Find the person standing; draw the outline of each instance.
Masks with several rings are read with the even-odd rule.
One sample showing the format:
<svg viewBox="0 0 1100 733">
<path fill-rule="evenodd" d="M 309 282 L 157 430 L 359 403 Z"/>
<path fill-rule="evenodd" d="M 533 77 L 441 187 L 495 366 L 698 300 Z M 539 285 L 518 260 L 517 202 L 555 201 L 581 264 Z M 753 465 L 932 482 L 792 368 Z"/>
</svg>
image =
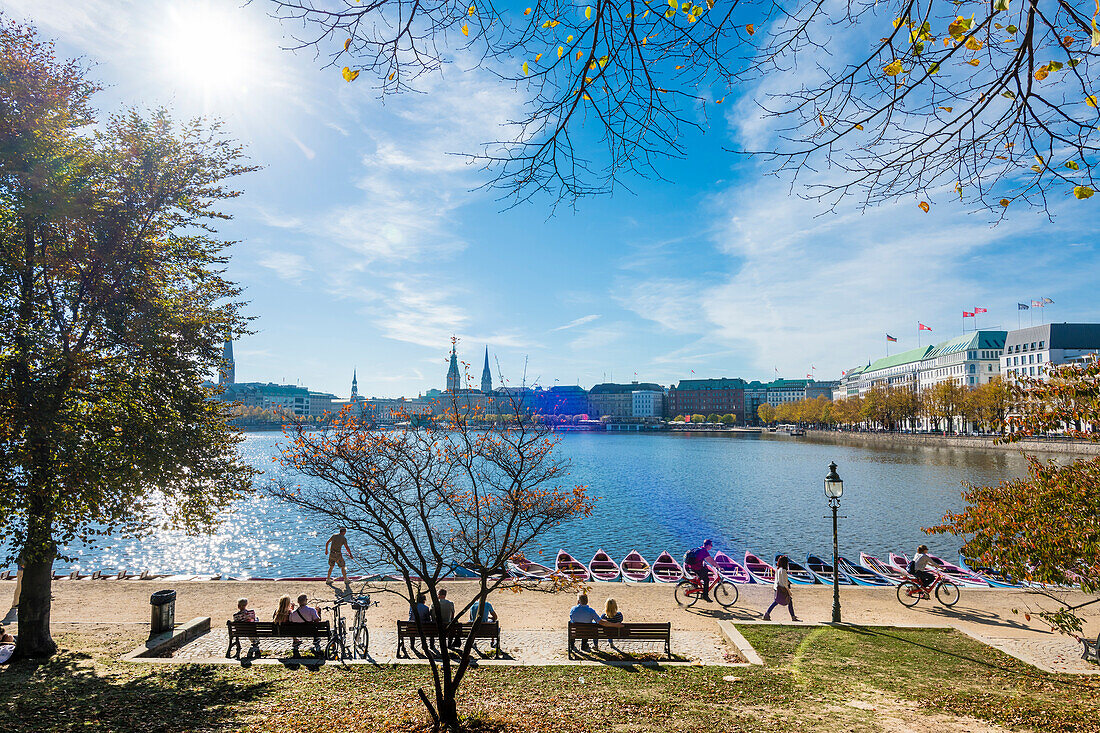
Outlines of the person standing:
<svg viewBox="0 0 1100 733">
<path fill-rule="evenodd" d="M 343 556 L 345 551 L 349 559 L 355 559 L 346 538 L 346 528 L 341 527 L 338 532 L 330 537 L 325 546 L 325 551 L 328 556 L 329 568 L 326 583 L 332 582 L 332 574 L 335 566 L 339 565 L 342 573 L 341 582 L 347 584 L 347 575 L 345 562 Z"/>
<path fill-rule="evenodd" d="M 763 620 L 770 621 L 771 611 L 778 605 L 787 606 L 791 620 L 797 622 L 801 620 L 796 617 L 793 607 L 793 599 L 791 593 L 791 585 L 788 575 L 789 559 L 785 556 L 780 556 L 776 562 L 775 578 L 773 582 L 775 593 L 773 601 L 763 616 Z"/>
</svg>

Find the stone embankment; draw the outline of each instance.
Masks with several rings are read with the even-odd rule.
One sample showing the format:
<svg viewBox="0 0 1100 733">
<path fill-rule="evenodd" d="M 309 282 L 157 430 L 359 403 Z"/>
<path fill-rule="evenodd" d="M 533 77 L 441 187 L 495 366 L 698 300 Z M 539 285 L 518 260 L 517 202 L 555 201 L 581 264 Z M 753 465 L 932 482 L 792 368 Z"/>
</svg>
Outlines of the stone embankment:
<svg viewBox="0 0 1100 733">
<path fill-rule="evenodd" d="M 1100 456 L 1100 442 L 1051 439 L 1023 440 L 1015 443 L 996 443 L 994 437 L 987 436 L 925 434 L 859 432 L 807 430 L 804 438 L 812 441 L 848 445 L 869 445 L 891 447 L 919 446 L 1007 451 L 1018 451 L 1086 456 Z"/>
</svg>

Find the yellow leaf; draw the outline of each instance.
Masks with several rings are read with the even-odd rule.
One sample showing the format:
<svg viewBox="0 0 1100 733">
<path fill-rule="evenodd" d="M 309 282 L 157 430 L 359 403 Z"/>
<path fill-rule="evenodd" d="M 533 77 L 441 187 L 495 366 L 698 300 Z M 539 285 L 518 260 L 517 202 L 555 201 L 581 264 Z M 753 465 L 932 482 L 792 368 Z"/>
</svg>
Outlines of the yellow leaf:
<svg viewBox="0 0 1100 733">
<path fill-rule="evenodd" d="M 469 16 L 473 16 L 475 14 L 476 10 L 475 6 L 471 5 L 468 9 L 468 14 Z"/>
<path fill-rule="evenodd" d="M 353 39 L 349 38 L 345 40 L 344 46 L 344 50 L 347 51 L 351 43 L 352 40 Z"/>
<path fill-rule="evenodd" d="M 524 16 L 530 15 L 529 14 L 532 12 L 532 8 L 528 7 L 524 12 Z"/>
<path fill-rule="evenodd" d="M 1079 170 L 1079 165 L 1076 161 L 1070 160 L 1065 163 L 1065 168 L 1073 170 Z"/>
<path fill-rule="evenodd" d="M 889 64 L 883 67 L 883 70 L 886 75 L 892 77 L 902 73 L 903 69 L 902 62 L 895 59 Z"/>
<path fill-rule="evenodd" d="M 750 36 L 754 35 L 755 31 L 754 24 L 747 24 L 746 27 L 746 31 Z"/>
<path fill-rule="evenodd" d="M 676 11 L 673 9 L 669 9 L 669 10 L 664 13 L 666 14 L 664 14 L 666 18 L 671 18 L 675 15 Z M 675 0 L 673 0 L 674 3 Z"/>
<path fill-rule="evenodd" d="M 585 10 L 585 15 L 586 19 L 590 19 L 591 18 L 592 10 L 591 6 L 587 6 Z"/>
<path fill-rule="evenodd" d="M 585 100 L 591 101 L 591 97 L 587 94 L 583 94 L 582 98 Z"/>
<path fill-rule="evenodd" d="M 542 53 L 538 53 L 537 55 L 536 53 L 535 61 L 537 62 L 541 59 Z"/>
<path fill-rule="evenodd" d="M 926 213 L 929 213 L 930 207 L 928 203 L 922 200 L 918 205 L 920 209 Z"/>
<path fill-rule="evenodd" d="M 819 121 L 820 125 L 824 127 L 825 126 L 825 122 L 822 114 L 819 114 Z"/>
<path fill-rule="evenodd" d="M 528 62 L 525 61 L 522 66 L 523 71 L 525 75 L 529 75 L 529 69 Z"/>
<path fill-rule="evenodd" d="M 608 61 L 609 57 L 608 55 L 604 55 L 599 58 L 599 65 L 602 67 L 606 65 Z"/>
<path fill-rule="evenodd" d="M 1086 97 L 1086 104 L 1090 107 L 1097 108 L 1097 96 L 1091 95 Z"/>
<path fill-rule="evenodd" d="M 683 69 L 685 67 L 682 65 L 678 65 L 674 67 L 677 70 Z"/>
<path fill-rule="evenodd" d="M 715 4 L 715 0 L 706 0 L 706 2 L 708 9 L 713 9 L 713 8 Z"/>
<path fill-rule="evenodd" d="M 948 113 L 952 113 L 953 107 L 949 106 L 942 106 L 937 109 L 940 109 Z"/>
<path fill-rule="evenodd" d="M 974 16 L 972 15 L 969 19 L 958 16 L 948 27 L 948 33 L 957 41 L 961 39 L 972 26 Z"/>
<path fill-rule="evenodd" d="M 1049 73 L 1048 69 L 1044 66 L 1037 69 L 1034 75 L 1037 81 L 1042 81 L 1048 77 Z"/>
<path fill-rule="evenodd" d="M 975 51 L 979 50 L 983 47 L 983 43 L 974 36 L 970 36 L 965 43 L 965 47 L 970 50 Z"/>
<path fill-rule="evenodd" d="M 360 72 L 359 70 L 353 71 L 348 67 L 344 67 L 342 73 L 344 80 L 349 83 L 353 81 L 359 76 Z"/>
<path fill-rule="evenodd" d="M 563 46 L 559 46 L 557 50 L 557 55 L 559 59 L 561 58 L 564 52 L 564 48 Z"/>
<path fill-rule="evenodd" d="M 715 101 L 715 104 L 722 104 L 724 100 L 724 97 Z"/>
<path fill-rule="evenodd" d="M 1089 198 L 1095 193 L 1090 187 L 1084 186 L 1076 186 L 1073 190 L 1074 195 L 1077 199 L 1081 200 Z"/>
<path fill-rule="evenodd" d="M 854 125 L 854 129 L 862 131 L 864 129 L 863 125 L 857 123 L 857 124 Z"/>
<path fill-rule="evenodd" d="M 571 43 L 573 40 L 573 35 L 568 35 L 566 41 L 567 43 Z"/>
<path fill-rule="evenodd" d="M 972 59 L 966 62 L 972 66 L 976 67 L 981 64 L 980 59 Z"/>
<path fill-rule="evenodd" d="M 461 29 L 464 36 L 468 36 L 469 35 L 469 31 L 468 24 L 464 23 Z"/>
<path fill-rule="evenodd" d="M 391 73 L 388 78 L 391 82 L 393 80 L 395 76 L 395 72 L 391 72 Z"/>
<path fill-rule="evenodd" d="M 581 60 L 583 53 L 581 50 L 578 50 L 576 54 L 576 59 L 577 61 Z"/>
<path fill-rule="evenodd" d="M 1098 31 L 1096 14 L 1094 14 L 1092 21 L 1091 46 L 1094 47 L 1100 45 L 1100 29 Z"/>
<path fill-rule="evenodd" d="M 1009 199 L 1001 199 L 999 203 L 1002 207 L 1008 207 L 1010 203 L 1011 203 Z"/>
</svg>

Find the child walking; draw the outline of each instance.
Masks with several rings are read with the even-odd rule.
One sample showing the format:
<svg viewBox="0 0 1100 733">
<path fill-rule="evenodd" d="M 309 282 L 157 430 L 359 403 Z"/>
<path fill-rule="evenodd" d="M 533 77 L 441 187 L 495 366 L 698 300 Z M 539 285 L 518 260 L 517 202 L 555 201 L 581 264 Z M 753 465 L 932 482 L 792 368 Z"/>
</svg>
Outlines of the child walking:
<svg viewBox="0 0 1100 733">
<path fill-rule="evenodd" d="M 789 562 L 786 556 L 777 557 L 775 579 L 773 584 L 775 591 L 774 599 L 762 619 L 769 622 L 771 611 L 778 605 L 787 606 L 792 621 L 801 621 L 796 617 L 793 607 L 793 600 L 791 594 L 791 585 L 787 573 Z"/>
</svg>

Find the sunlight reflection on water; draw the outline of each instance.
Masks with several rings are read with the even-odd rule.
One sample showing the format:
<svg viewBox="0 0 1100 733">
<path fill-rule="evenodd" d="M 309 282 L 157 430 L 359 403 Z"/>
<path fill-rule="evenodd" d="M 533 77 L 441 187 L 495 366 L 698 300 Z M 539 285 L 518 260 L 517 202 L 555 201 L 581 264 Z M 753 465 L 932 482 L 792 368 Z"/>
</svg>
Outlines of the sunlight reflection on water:
<svg viewBox="0 0 1100 733">
<path fill-rule="evenodd" d="M 585 562 L 601 547 L 618 560 L 635 547 L 651 560 L 665 548 L 677 555 L 709 536 L 735 557 L 749 549 L 767 558 L 784 551 L 801 558 L 808 552 L 831 552 L 831 525 L 821 483 L 830 460 L 836 460 L 845 483 L 840 526 L 841 554 L 908 552 L 922 540 L 950 559 L 960 543 L 952 537 L 926 537 L 919 528 L 938 522 L 945 511 L 960 509 L 960 482 L 992 483 L 1024 473 L 1024 460 L 1017 453 L 930 448 L 882 449 L 818 444 L 785 436 L 566 434 L 559 450 L 573 461 L 572 481 L 587 485 L 598 500 L 591 519 L 566 526 L 547 537 L 541 546 L 544 563 L 563 547 Z M 141 538 L 103 537 L 97 547 L 63 549 L 81 559 L 71 564 L 57 562 L 57 572 L 122 569 L 243 578 L 323 575 L 327 570 L 322 546 L 333 528 L 301 516 L 274 499 L 258 493 L 239 502 L 223 515 L 215 534 L 196 537 L 160 528 Z M 251 433 L 240 448 L 246 461 L 267 472 L 257 484 L 279 477 L 270 460 L 282 433 Z"/>
</svg>

